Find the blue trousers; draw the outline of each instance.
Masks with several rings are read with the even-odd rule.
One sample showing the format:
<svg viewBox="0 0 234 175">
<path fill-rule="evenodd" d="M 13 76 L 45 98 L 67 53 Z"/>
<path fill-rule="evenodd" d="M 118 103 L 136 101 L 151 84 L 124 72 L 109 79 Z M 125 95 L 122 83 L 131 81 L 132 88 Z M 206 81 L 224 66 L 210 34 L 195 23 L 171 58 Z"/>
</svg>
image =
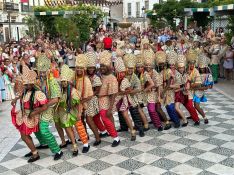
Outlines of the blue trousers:
<svg viewBox="0 0 234 175">
<path fill-rule="evenodd" d="M 178 115 L 175 109 L 175 105 L 176 104 L 172 103 L 171 104 L 166 106 L 166 111 L 167 109 L 168 114 L 172 121 L 176 124 L 180 124 L 180 120 Z"/>
</svg>

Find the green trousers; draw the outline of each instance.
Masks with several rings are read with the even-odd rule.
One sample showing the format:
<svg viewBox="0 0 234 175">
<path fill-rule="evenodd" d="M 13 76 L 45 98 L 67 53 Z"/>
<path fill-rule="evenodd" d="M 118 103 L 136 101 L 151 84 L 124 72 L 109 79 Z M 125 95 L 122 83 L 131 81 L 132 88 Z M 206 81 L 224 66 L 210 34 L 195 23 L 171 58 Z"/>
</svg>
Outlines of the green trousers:
<svg viewBox="0 0 234 175">
<path fill-rule="evenodd" d="M 39 123 L 39 131 L 35 133 L 36 136 L 39 141 L 40 144 L 43 145 L 48 145 L 52 153 L 58 153 L 60 150 L 60 148 L 54 136 L 49 129 L 49 122 L 43 121 L 41 120 Z"/>
<path fill-rule="evenodd" d="M 213 64 L 212 63 L 211 68 L 213 79 L 213 81 L 218 81 L 219 69 L 219 65 L 217 64 Z"/>
</svg>

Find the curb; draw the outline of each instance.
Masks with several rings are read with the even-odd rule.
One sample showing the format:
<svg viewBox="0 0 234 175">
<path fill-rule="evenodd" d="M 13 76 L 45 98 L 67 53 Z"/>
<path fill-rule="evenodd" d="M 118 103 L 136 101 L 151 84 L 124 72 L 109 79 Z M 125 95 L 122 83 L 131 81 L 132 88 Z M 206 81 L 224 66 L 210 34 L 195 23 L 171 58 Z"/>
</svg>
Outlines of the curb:
<svg viewBox="0 0 234 175">
<path fill-rule="evenodd" d="M 213 89 L 227 97 L 229 99 L 233 101 L 234 101 L 234 97 L 231 96 L 226 93 L 220 89 L 216 87 L 213 87 Z"/>
</svg>

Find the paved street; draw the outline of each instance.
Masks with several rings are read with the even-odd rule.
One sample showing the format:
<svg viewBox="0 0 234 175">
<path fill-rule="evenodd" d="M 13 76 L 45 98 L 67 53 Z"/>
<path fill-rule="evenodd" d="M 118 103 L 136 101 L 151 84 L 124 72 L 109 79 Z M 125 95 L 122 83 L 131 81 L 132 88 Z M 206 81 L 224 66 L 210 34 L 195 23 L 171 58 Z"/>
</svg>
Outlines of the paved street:
<svg viewBox="0 0 234 175">
<path fill-rule="evenodd" d="M 143 138 L 137 137 L 137 141 L 133 142 L 129 141 L 129 134 L 125 133 L 121 133 L 121 145 L 115 148 L 111 148 L 110 145 L 112 140 L 109 138 L 104 139 L 99 147 L 92 147 L 88 154 L 81 154 L 81 144 L 79 144 L 80 150 L 78 157 L 73 158 L 69 149 L 63 149 L 64 155 L 61 161 L 53 161 L 49 150 L 44 150 L 40 151 L 41 159 L 34 163 L 28 164 L 26 159 L 22 156 L 29 151 L 23 142 L 19 139 L 19 135 L 15 128 L 12 126 L 10 118 L 10 103 L 5 103 L 1 106 L 0 121 L 0 174 L 5 175 L 55 175 L 59 174 L 74 175 L 89 175 L 93 174 L 110 175 L 138 174 L 145 175 L 166 174 L 170 175 L 179 174 L 194 175 L 192 174 L 207 175 L 219 174 L 222 175 L 230 175 L 234 174 L 234 102 L 231 95 L 228 97 L 220 93 L 220 90 L 224 90 L 221 84 L 217 87 L 219 91 L 213 90 L 208 92 L 208 98 L 209 102 L 204 106 L 209 121 L 209 125 L 204 125 L 202 119 L 200 127 L 194 127 L 191 121 L 188 127 L 159 132 L 154 129 L 149 130 Z M 92 145 L 94 140 L 91 136 L 90 141 Z M 36 139 L 34 143 L 38 143 Z M 53 126 L 51 129 L 54 131 Z M 57 136 L 56 132 L 53 133 Z"/>
</svg>

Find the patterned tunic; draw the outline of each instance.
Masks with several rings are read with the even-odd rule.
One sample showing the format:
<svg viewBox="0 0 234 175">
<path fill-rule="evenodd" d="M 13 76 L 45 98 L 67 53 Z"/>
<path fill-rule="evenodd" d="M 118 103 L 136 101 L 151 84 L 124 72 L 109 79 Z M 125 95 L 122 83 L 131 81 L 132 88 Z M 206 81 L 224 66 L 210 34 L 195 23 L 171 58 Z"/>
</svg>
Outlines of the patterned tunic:
<svg viewBox="0 0 234 175">
<path fill-rule="evenodd" d="M 61 90 L 57 80 L 53 78 L 49 80 L 49 92 L 51 93 L 46 92 L 46 90 L 44 86 L 43 85 L 42 90 L 46 95 L 48 99 L 60 98 L 61 96 Z M 50 106 L 47 110 L 43 112 L 41 116 L 41 120 L 48 122 L 52 122 L 54 118 L 54 107 L 57 105 L 52 105 L 54 106 Z"/>
<path fill-rule="evenodd" d="M 166 70 L 162 70 L 159 74 L 158 72 L 158 76 L 156 77 L 158 77 L 158 81 L 159 87 L 158 87 L 160 91 L 160 95 L 158 99 L 161 101 L 159 101 L 162 105 L 164 103 L 163 99 L 161 97 L 162 91 L 163 93 L 164 88 L 166 85 L 166 81 L 167 71 Z"/>
<path fill-rule="evenodd" d="M 115 100 L 114 107 L 113 111 L 125 111 L 129 109 L 129 107 L 133 106 L 133 107 L 137 106 L 137 103 L 135 103 L 132 97 L 130 96 L 132 95 L 118 95 Z M 121 83 L 119 88 L 121 92 L 123 92 L 127 90 L 129 88 L 131 88 L 131 84 L 127 78 L 124 78 L 121 82 Z"/>
<path fill-rule="evenodd" d="M 92 117 L 98 114 L 99 113 L 99 109 L 98 100 L 97 96 L 94 96 L 91 100 L 87 102 L 88 106 L 86 110 L 86 112 L 85 110 L 87 116 L 92 116 Z M 93 88 L 98 87 L 100 87 L 102 84 L 100 77 L 99 77 L 96 75 L 92 76 L 94 77 L 89 77 L 90 80 Z"/>
<path fill-rule="evenodd" d="M 174 103 L 175 99 L 175 94 L 174 90 L 168 90 L 165 92 L 164 99 L 164 104 L 167 105 L 171 105 L 169 104 Z M 173 85 L 175 82 L 175 72 L 174 72 L 170 69 L 168 69 L 167 71 L 167 75 L 166 78 L 169 82 L 170 80 L 170 85 Z"/>
<path fill-rule="evenodd" d="M 189 75 L 185 73 L 183 74 L 179 73 L 181 72 L 176 71 L 175 76 L 175 84 L 180 86 L 182 85 L 186 86 L 187 84 L 188 82 L 189 84 Z M 192 99 L 193 98 L 192 95 L 189 90 L 182 90 L 184 91 L 179 91 L 175 92 L 175 101 L 178 102 L 184 103 L 187 98 L 184 97 L 188 96 L 188 99 Z"/>
<path fill-rule="evenodd" d="M 92 85 L 90 80 L 87 76 L 83 76 L 85 77 L 79 78 L 76 80 L 76 88 L 78 92 L 80 99 L 83 99 L 93 96 L 93 92 Z M 83 104 L 84 109 L 86 110 L 88 105 L 87 102 Z"/>
<path fill-rule="evenodd" d="M 73 87 L 71 94 L 71 99 L 72 97 L 71 104 L 71 110 L 69 111 L 67 111 L 67 93 L 63 93 L 59 103 L 58 109 L 56 111 L 56 117 L 58 117 L 58 121 L 60 125 L 62 128 L 71 127 L 76 123 L 77 119 L 78 111 L 77 106 L 79 103 L 79 96 L 78 91 L 74 88 Z"/>
<path fill-rule="evenodd" d="M 148 103 L 154 103 L 158 102 L 158 95 L 156 91 L 156 88 L 160 86 L 162 83 L 162 81 L 161 81 L 158 73 L 154 70 L 153 71 L 153 72 L 151 76 L 150 76 L 148 72 L 145 72 L 144 75 L 144 80 L 145 84 L 144 82 L 145 86 L 147 82 L 152 81 L 153 81 L 154 85 L 154 87 L 148 92 L 146 92 L 146 96 L 144 97 L 146 97 L 145 101 L 146 105 Z"/>
<path fill-rule="evenodd" d="M 26 134 L 24 135 L 29 135 L 33 132 L 38 132 L 39 130 L 38 124 L 39 122 L 40 115 L 36 115 L 35 117 L 29 118 L 28 117 L 28 116 L 30 112 L 30 98 L 32 91 L 28 92 L 23 96 L 22 102 L 23 106 L 23 111 L 19 110 L 20 111 L 16 111 L 14 106 L 11 112 L 12 117 L 12 121 L 15 126 L 19 131 L 21 133 Z M 40 91 L 36 91 L 34 97 L 34 109 L 38 108 L 47 103 L 47 99 L 44 93 Z"/>
<path fill-rule="evenodd" d="M 100 89 L 99 96 L 103 96 L 98 99 L 99 101 L 99 109 L 102 110 L 107 110 L 111 107 L 109 106 L 110 104 L 110 99 L 109 95 L 112 95 L 118 93 L 118 82 L 115 76 L 111 74 L 109 75 L 104 75 L 101 77 L 102 85 Z"/>
<path fill-rule="evenodd" d="M 213 85 L 213 79 L 211 74 L 200 74 L 201 76 L 201 82 L 203 86 L 208 86 Z M 205 93 L 204 90 L 197 90 L 193 93 L 199 98 L 202 98 L 200 97 L 204 96 Z"/>
<path fill-rule="evenodd" d="M 135 90 L 141 90 L 141 84 L 140 80 L 134 72 L 131 76 L 126 76 L 126 77 L 129 81 L 131 85 L 131 88 Z M 139 104 L 141 104 L 143 99 L 142 94 L 143 93 L 137 93 L 133 95 L 131 95 L 131 96 L 134 101 L 134 103 Z"/>
<path fill-rule="evenodd" d="M 191 84 L 201 84 L 202 83 L 201 80 L 201 76 L 199 72 L 196 68 L 194 68 L 189 75 L 189 80 Z M 195 90 L 189 90 L 189 99 L 193 99 L 194 91 Z"/>
</svg>

